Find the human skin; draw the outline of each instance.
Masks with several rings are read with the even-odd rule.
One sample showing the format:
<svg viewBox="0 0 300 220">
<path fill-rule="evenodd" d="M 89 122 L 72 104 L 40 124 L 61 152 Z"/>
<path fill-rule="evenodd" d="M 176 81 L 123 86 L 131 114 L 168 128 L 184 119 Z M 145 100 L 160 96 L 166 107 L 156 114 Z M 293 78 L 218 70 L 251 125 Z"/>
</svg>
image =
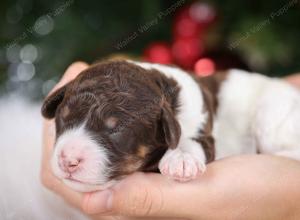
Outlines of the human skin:
<svg viewBox="0 0 300 220">
<path fill-rule="evenodd" d="M 53 174 L 50 167 L 50 163 L 55 139 L 55 126 L 53 120 L 45 120 L 43 135 L 43 153 L 41 171 L 41 182 L 49 189 L 60 195 L 69 203 L 89 215 L 92 219 L 103 220 L 109 220 L 118 219 L 122 220 L 137 219 L 189 219 L 194 220 L 199 219 L 222 220 L 226 219 L 261 220 L 287 220 L 300 219 L 300 162 L 285 158 L 267 155 L 246 155 L 231 157 L 208 164 L 206 173 L 198 179 L 190 182 L 180 183 L 169 179 L 162 175 L 153 173 L 149 174 L 137 173 L 131 175 L 122 180 L 108 190 L 84 194 L 76 192 L 66 186 L 57 178 Z M 76 62 L 69 67 L 61 80 L 55 87 L 52 92 L 73 79 L 83 70 L 87 68 L 88 64 L 81 62 Z M 287 78 L 290 83 L 300 87 L 300 75 L 294 75 Z"/>
</svg>

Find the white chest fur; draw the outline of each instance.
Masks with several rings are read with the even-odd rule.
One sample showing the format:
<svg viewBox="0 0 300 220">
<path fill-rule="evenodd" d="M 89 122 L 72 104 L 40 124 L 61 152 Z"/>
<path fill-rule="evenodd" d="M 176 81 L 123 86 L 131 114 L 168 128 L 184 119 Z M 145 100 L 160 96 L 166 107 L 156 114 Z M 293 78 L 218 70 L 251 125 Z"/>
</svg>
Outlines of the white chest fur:
<svg viewBox="0 0 300 220">
<path fill-rule="evenodd" d="M 181 127 L 181 134 L 186 138 L 194 138 L 198 136 L 199 130 L 201 130 L 206 122 L 207 116 L 205 112 L 203 111 L 204 107 L 203 96 L 198 84 L 195 81 L 189 74 L 180 69 L 157 64 L 145 63 L 136 62 L 134 63 L 146 69 L 156 69 L 168 77 L 174 78 L 180 87 L 179 98 L 179 103 L 180 105 L 177 117 L 179 123 Z"/>
<path fill-rule="evenodd" d="M 177 148 L 173 150 L 169 148 L 159 163 L 159 168 L 162 174 L 181 181 L 187 181 L 195 178 L 205 170 L 205 164 L 206 158 L 202 146 L 193 139 L 199 136 L 199 131 L 203 128 L 207 120 L 207 114 L 204 110 L 204 101 L 202 92 L 197 83 L 189 74 L 180 69 L 157 64 L 143 63 L 134 63 L 146 69 L 156 69 L 166 76 L 172 78 L 177 81 L 178 85 L 180 86 L 179 99 L 179 106 L 178 113 L 176 116 L 181 128 L 181 136 Z"/>
</svg>

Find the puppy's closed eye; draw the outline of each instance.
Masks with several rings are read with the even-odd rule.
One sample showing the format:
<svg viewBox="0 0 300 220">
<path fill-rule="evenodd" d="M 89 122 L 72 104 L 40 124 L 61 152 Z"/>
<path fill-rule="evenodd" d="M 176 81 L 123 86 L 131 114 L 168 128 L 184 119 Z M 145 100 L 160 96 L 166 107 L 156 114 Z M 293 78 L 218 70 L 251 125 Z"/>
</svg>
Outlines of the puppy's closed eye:
<svg viewBox="0 0 300 220">
<path fill-rule="evenodd" d="M 116 117 L 112 116 L 109 117 L 104 120 L 104 122 L 105 126 L 109 129 L 113 129 L 116 128 L 116 127 L 118 123 L 118 119 Z"/>
</svg>

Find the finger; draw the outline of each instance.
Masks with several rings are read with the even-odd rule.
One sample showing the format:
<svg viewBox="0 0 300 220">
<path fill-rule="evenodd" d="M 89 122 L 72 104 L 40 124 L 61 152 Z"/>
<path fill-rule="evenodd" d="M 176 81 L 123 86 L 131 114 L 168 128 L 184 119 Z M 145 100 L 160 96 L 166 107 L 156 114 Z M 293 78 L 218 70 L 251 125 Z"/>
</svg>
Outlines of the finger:
<svg viewBox="0 0 300 220">
<path fill-rule="evenodd" d="M 74 79 L 75 78 L 84 70 L 88 68 L 89 66 L 88 64 L 84 62 L 79 61 L 70 65 L 66 71 L 61 79 L 51 91 L 49 94 L 53 93 L 55 91 L 59 88 L 63 86 Z"/>
<path fill-rule="evenodd" d="M 142 217 L 172 217 L 185 218 L 190 216 L 189 210 L 186 208 L 192 196 L 191 195 L 195 196 L 194 192 L 196 188 L 198 192 L 201 191 L 201 184 L 197 180 L 197 185 L 191 182 L 188 184 L 175 182 L 171 180 L 167 179 L 163 176 L 158 174 L 134 174 L 127 178 L 108 190 L 87 194 L 83 200 L 83 209 L 87 214 L 116 215 Z M 182 201 L 186 201 L 184 205 Z M 193 206 L 196 204 L 191 204 L 189 205 Z"/>
<path fill-rule="evenodd" d="M 286 77 L 285 80 L 286 80 L 290 83 L 295 85 L 296 86 L 300 87 L 300 74 L 293 74 L 293 75 Z"/>
<path fill-rule="evenodd" d="M 90 217 L 90 219 L 95 220 L 153 220 L 153 217 L 134 217 L 118 216 L 102 216 L 96 215 L 92 215 L 88 217 Z M 187 220 L 189 219 L 185 219 L 179 218 L 181 219 L 175 218 L 155 218 L 155 220 Z"/>
<path fill-rule="evenodd" d="M 43 139 L 42 144 L 43 142 L 42 153 L 42 157 L 41 172 L 41 176 L 45 175 L 45 172 L 49 172 L 47 171 L 50 170 L 50 161 L 49 163 L 52 154 L 55 138 L 55 129 L 54 120 L 44 120 L 43 123 L 43 136 L 42 134 Z"/>
</svg>

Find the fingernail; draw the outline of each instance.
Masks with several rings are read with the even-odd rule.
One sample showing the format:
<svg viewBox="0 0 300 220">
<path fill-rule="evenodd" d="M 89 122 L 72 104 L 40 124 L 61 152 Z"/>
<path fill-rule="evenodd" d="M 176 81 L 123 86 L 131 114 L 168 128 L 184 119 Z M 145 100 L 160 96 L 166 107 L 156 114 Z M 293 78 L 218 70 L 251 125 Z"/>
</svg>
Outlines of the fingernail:
<svg viewBox="0 0 300 220">
<path fill-rule="evenodd" d="M 107 212 L 111 211 L 112 205 L 112 191 L 110 190 L 104 190 L 106 191 L 101 191 L 93 193 L 88 194 L 84 199 L 84 203 L 85 211 L 89 214 L 98 214 Z"/>
</svg>

